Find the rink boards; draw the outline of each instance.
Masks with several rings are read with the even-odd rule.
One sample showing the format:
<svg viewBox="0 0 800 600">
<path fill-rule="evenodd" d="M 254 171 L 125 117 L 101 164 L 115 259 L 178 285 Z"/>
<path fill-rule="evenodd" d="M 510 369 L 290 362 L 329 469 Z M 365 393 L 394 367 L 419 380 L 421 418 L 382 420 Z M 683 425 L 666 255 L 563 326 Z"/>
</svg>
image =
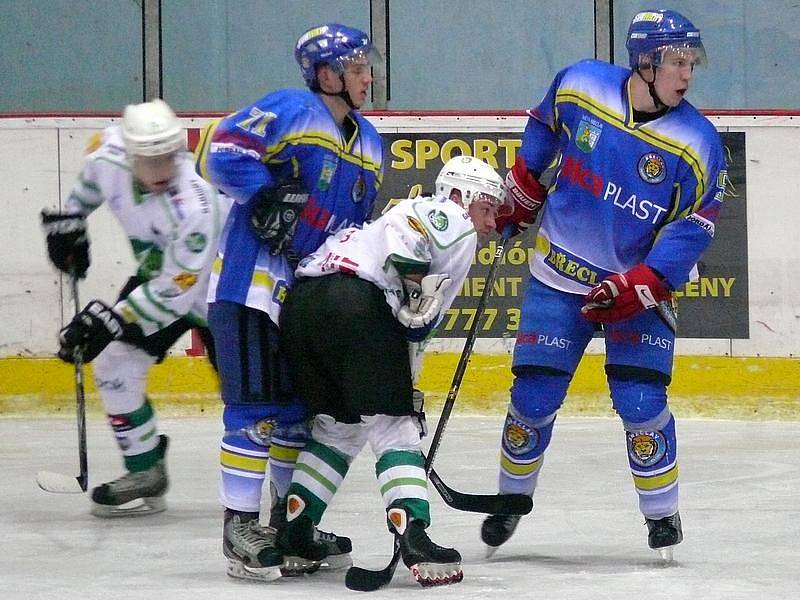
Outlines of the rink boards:
<svg viewBox="0 0 800 600">
<path fill-rule="evenodd" d="M 730 273 L 720 273 L 718 278 L 687 286 L 683 292 L 688 301 L 722 302 L 699 321 L 706 324 L 720 322 L 730 325 L 695 336 L 676 340 L 676 372 L 670 392 L 676 411 L 702 416 L 750 416 L 758 418 L 800 418 L 800 310 L 795 299 L 800 297 L 797 258 L 800 254 L 800 211 L 796 210 L 794 173 L 800 172 L 800 156 L 795 149 L 800 119 L 791 114 L 709 115 L 722 134 L 742 133 L 746 188 L 726 202 L 746 202 L 745 237 L 738 242 L 747 277 L 734 280 Z M 0 223 L 0 236 L 13 247 L 13 259 L 0 263 L 0 320 L 4 325 L 0 340 L 0 414 L 14 412 L 72 410 L 73 378 L 71 368 L 52 359 L 57 331 L 73 313 L 65 282 L 48 266 L 37 214 L 43 206 L 58 206 L 68 193 L 79 171 L 84 144 L 91 134 L 116 120 L 107 116 L 36 116 L 0 117 L 0 164 L 6 165 L 3 173 L 5 218 Z M 452 153 L 467 152 L 495 162 L 502 171 L 510 165 L 525 119 L 521 114 L 411 114 L 387 113 L 368 116 L 387 137 L 387 169 L 398 177 L 432 170 Z M 523 273 L 507 272 L 499 277 L 506 295 L 492 299 L 498 307 L 494 330 L 482 333 L 458 400 L 458 409 L 494 412 L 504 410 L 511 379 L 509 368 L 514 332 L 512 328 L 524 280 L 524 249 L 515 247 L 508 260 Z M 155 401 L 179 411 L 217 410 L 214 376 L 203 359 L 198 357 L 188 335 L 175 347 L 175 354 L 153 370 L 148 389 Z M 100 211 L 89 220 L 95 264 L 81 287 L 81 298 L 112 298 L 134 266 L 118 227 L 106 211 Z M 440 401 L 447 392 L 469 318 L 481 290 L 479 276 L 470 278 L 460 296 L 457 311 L 446 320 L 442 340 L 434 343 L 425 363 L 421 384 L 433 402 Z M 563 411 L 579 414 L 609 414 L 610 408 L 602 366 L 602 340 L 593 340 L 571 388 Z M 190 146 L 212 115 L 183 116 Z M 726 311 L 724 300 L 728 290 L 743 292 L 745 301 Z M 90 402 L 97 402 L 91 379 L 87 377 Z M 398 179 L 400 192 L 415 179 Z"/>
<path fill-rule="evenodd" d="M 745 358 L 694 356 L 677 356 L 672 386 L 669 390 L 673 411 L 682 416 L 755 419 L 761 420 L 800 419 L 800 361 L 788 358 Z M 54 359 L 0 358 L 0 379 L 3 383 L 0 395 L 0 414 L 44 413 L 72 415 L 74 411 L 74 379 L 72 367 Z M 159 408 L 171 414 L 196 414 L 207 411 L 216 414 L 220 405 L 215 374 L 205 359 L 200 357 L 168 357 L 163 364 L 154 367 L 148 380 L 148 394 Z M 510 366 L 511 357 L 507 354 L 479 354 L 472 358 L 457 398 L 455 411 L 487 414 L 504 413 L 511 381 Z M 603 369 L 603 356 L 592 354 L 584 357 L 570 388 L 562 413 L 576 415 L 612 415 Z M 426 393 L 429 412 L 435 412 L 447 395 L 459 354 L 433 352 L 425 356 L 420 386 Z M 99 410 L 99 405 L 89 366 L 86 380 L 90 410 Z"/>
</svg>

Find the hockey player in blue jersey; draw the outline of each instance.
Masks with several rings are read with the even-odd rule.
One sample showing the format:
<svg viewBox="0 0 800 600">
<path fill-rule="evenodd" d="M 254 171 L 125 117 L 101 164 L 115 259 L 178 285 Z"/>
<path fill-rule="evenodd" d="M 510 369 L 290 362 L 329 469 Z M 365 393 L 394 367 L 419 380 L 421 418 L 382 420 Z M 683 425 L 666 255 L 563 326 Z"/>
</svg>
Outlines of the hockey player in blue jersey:
<svg viewBox="0 0 800 600">
<path fill-rule="evenodd" d="M 283 558 L 274 546 L 275 529 L 285 521 L 287 492 L 297 456 L 308 436 L 305 411 L 290 389 L 284 359 L 278 349 L 277 326 L 281 305 L 290 286 L 297 261 L 318 248 L 328 236 L 344 228 L 361 225 L 370 216 L 382 177 L 383 147 L 378 131 L 357 111 L 365 101 L 372 79 L 370 67 L 378 56 L 365 32 L 338 24 L 328 24 L 310 29 L 299 38 L 294 52 L 309 90 L 278 90 L 211 125 L 204 132 L 199 145 L 197 167 L 203 176 L 236 200 L 223 232 L 209 287 L 209 324 L 218 346 L 221 393 L 224 402 L 220 497 L 225 508 L 223 542 L 229 576 L 266 581 L 280 576 Z M 329 551 L 323 567 L 349 566 L 350 539 L 319 532 Z M 269 461 L 272 504 L 269 528 L 259 525 L 261 490 Z"/>
<path fill-rule="evenodd" d="M 707 59 L 699 31 L 687 18 L 669 9 L 636 13 L 627 34 L 630 70 L 594 60 L 582 61 L 558 73 L 541 103 L 531 110 L 517 159 L 505 182 L 516 205 L 513 214 L 496 222 L 499 231 L 510 221 L 520 232 L 533 223 L 540 208 L 542 213 L 513 356 L 511 398 L 501 440 L 499 487 L 501 492 L 533 494 L 557 414 L 581 357 L 597 326 L 605 331 L 606 371 L 613 407 L 622 420 L 633 481 L 647 526 L 649 546 L 667 555 L 683 539 L 678 507 L 678 470 L 675 422 L 667 403 L 675 340 L 674 322 L 663 303 L 690 278 L 688 274 L 712 240 L 723 199 L 726 174 L 721 141 L 712 124 L 684 99 L 696 68 Z M 486 518 L 480 534 L 491 552 L 509 539 L 521 518 L 495 515 Z M 537 179 L 555 159 L 555 178 L 547 191 Z"/>
</svg>

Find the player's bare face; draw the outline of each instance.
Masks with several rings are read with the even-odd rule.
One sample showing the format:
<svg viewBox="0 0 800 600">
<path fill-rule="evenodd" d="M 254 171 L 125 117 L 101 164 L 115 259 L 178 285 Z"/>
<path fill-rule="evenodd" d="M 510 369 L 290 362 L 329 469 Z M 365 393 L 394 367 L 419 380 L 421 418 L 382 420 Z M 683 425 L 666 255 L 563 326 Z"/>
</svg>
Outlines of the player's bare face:
<svg viewBox="0 0 800 600">
<path fill-rule="evenodd" d="M 657 69 L 657 75 L 654 83 L 657 95 L 666 106 L 675 107 L 681 102 L 689 88 L 696 62 L 693 52 L 686 50 L 673 50 L 669 49 L 664 51 L 661 63 Z"/>
<path fill-rule="evenodd" d="M 498 215 L 498 207 L 496 203 L 480 200 L 473 200 L 470 204 L 468 212 L 476 231 L 481 238 L 485 237 L 495 230 L 495 220 Z"/>
<path fill-rule="evenodd" d="M 364 58 L 355 60 L 349 63 L 344 70 L 344 84 L 355 107 L 360 108 L 366 100 L 369 89 L 373 79 L 370 65 L 368 60 L 365 56 Z"/>
<path fill-rule="evenodd" d="M 151 193 L 160 193 L 165 191 L 176 174 L 177 169 L 176 164 L 176 157 L 174 153 L 156 156 L 134 156 L 132 163 L 132 170 L 134 178 L 144 185 Z"/>
</svg>

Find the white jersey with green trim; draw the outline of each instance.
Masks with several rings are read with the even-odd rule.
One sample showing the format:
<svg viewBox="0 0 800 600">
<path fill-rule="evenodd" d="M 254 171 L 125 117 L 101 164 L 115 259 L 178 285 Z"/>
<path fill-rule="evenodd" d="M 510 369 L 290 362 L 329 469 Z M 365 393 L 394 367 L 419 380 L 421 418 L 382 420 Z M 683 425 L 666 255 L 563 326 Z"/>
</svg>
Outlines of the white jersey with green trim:
<svg viewBox="0 0 800 600">
<path fill-rule="evenodd" d="M 134 180 L 126 155 L 119 126 L 111 126 L 89 144 L 89 151 L 78 179 L 63 207 L 64 213 L 80 213 L 87 216 L 104 203 L 108 206 L 126 233 L 138 265 L 137 275 L 146 281 L 113 307 L 127 320 L 137 323 L 148 336 L 164 328 L 181 317 L 186 317 L 200 325 L 206 325 L 207 305 L 206 300 L 209 275 L 216 253 L 221 227 L 231 202 L 195 173 L 192 157 L 187 152 L 178 156 L 177 174 L 167 190 L 161 193 L 150 193 Z"/>
<path fill-rule="evenodd" d="M 407 273 L 434 274 L 447 273 L 453 281 L 445 293 L 441 313 L 448 309 L 459 292 L 472 264 L 477 244 L 477 236 L 468 212 L 453 201 L 443 197 L 418 197 L 402 201 L 376 220 L 360 229 L 351 227 L 329 237 L 319 249 L 301 261 L 295 273 L 297 277 L 318 277 L 340 272 L 355 276 L 371 282 L 384 291 L 386 299 L 395 316 L 405 300 L 402 274 Z"/>
</svg>

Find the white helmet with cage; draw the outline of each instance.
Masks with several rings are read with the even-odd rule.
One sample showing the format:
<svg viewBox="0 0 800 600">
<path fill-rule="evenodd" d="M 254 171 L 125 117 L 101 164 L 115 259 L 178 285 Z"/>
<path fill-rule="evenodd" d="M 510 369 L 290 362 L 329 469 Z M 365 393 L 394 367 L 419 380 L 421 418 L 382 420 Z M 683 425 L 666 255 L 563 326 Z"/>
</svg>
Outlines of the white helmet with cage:
<svg viewBox="0 0 800 600">
<path fill-rule="evenodd" d="M 452 197 L 453 190 L 458 190 L 462 205 L 465 209 L 469 209 L 470 204 L 475 201 L 485 201 L 499 207 L 506 203 L 506 190 L 503 179 L 491 166 L 481 160 L 471 156 L 463 155 L 452 158 L 446 162 L 436 179 L 435 184 L 437 196 Z"/>
<path fill-rule="evenodd" d="M 182 125 L 169 105 L 159 98 L 149 102 L 127 106 L 124 111 L 122 123 L 122 133 L 127 153 L 134 156 L 158 156 L 168 154 L 183 149 L 185 145 L 185 135 Z"/>
</svg>

